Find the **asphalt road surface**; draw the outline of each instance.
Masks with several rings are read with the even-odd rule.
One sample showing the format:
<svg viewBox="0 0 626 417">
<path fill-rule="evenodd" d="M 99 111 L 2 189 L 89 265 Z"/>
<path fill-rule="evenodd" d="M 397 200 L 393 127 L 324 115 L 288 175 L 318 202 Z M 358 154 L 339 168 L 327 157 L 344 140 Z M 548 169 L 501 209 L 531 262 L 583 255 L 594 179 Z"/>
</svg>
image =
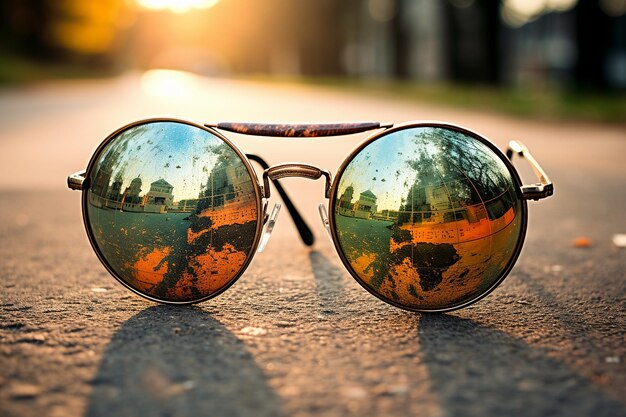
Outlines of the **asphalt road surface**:
<svg viewBox="0 0 626 417">
<path fill-rule="evenodd" d="M 626 134 L 623 127 L 527 121 L 495 115 L 340 93 L 308 87 L 201 79 L 185 75 L 153 72 L 146 75 L 133 74 L 112 80 L 60 82 L 0 90 L 0 416 L 129 416 L 133 415 L 288 416 L 626 416 L 626 251 L 611 244 L 612 234 L 626 232 Z M 317 216 L 316 204 L 324 199 L 322 181 L 288 180 L 284 184 L 318 237 L 313 250 L 301 245 L 289 217 L 283 212 L 265 253 L 259 254 L 242 278 L 222 296 L 194 307 L 167 307 L 144 300 L 122 288 L 102 267 L 88 243 L 81 219 L 80 193 L 65 189 L 66 174 L 83 168 L 99 142 L 114 129 L 133 120 L 154 115 L 172 115 L 194 120 L 313 121 L 438 119 L 453 122 L 482 133 L 503 148 L 511 138 L 522 139 L 555 180 L 555 197 L 529 205 L 530 221 L 525 247 L 512 273 L 496 291 L 475 305 L 449 314 L 421 315 L 398 310 L 369 295 L 346 273 Z M 365 136 L 304 140 L 231 137 L 245 150 L 260 153 L 272 163 L 295 160 L 316 164 L 334 172 L 343 159 Z M 573 247 L 572 240 L 582 235 L 591 241 L 588 248 Z M 528 183 L 534 180 L 525 167 L 521 171 Z"/>
</svg>

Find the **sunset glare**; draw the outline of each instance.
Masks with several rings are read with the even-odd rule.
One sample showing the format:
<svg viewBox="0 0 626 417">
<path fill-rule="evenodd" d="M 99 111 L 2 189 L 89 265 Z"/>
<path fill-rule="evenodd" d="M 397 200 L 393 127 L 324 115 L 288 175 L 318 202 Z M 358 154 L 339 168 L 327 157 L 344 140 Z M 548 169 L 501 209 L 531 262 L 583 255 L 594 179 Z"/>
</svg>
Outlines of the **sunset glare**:
<svg viewBox="0 0 626 417">
<path fill-rule="evenodd" d="M 185 13 L 194 10 L 202 10 L 210 8 L 216 5 L 219 0 L 137 0 L 137 3 L 143 8 L 151 10 L 168 10 L 175 13 Z"/>
<path fill-rule="evenodd" d="M 181 99 L 191 97 L 198 87 L 199 81 L 198 76 L 189 72 L 165 69 L 153 69 L 143 73 L 140 79 L 141 88 L 145 94 L 152 97 L 170 99 Z"/>
</svg>

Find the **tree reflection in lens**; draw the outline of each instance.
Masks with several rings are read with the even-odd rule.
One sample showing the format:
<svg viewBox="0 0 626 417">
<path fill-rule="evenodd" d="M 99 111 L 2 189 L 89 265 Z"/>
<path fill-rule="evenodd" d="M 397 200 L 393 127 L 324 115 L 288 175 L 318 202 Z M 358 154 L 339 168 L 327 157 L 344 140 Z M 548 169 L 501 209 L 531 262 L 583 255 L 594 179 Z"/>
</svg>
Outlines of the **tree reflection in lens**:
<svg viewBox="0 0 626 417">
<path fill-rule="evenodd" d="M 90 185 L 87 197 L 87 213 L 94 242 L 112 270 L 127 284 L 142 293 L 165 301 L 192 301 L 204 298 L 227 286 L 243 267 L 253 246 L 257 223 L 257 203 L 252 179 L 240 157 L 229 145 L 209 132 L 187 124 L 171 122 L 152 122 L 127 129 L 111 140 L 101 153 L 90 173 Z"/>
<path fill-rule="evenodd" d="M 446 309 L 463 304 L 483 294 L 501 279 L 512 257 L 516 255 L 517 244 L 522 234 L 522 202 L 517 198 L 514 179 L 501 159 L 486 145 L 465 133 L 440 127 L 420 127 L 397 131 L 373 141 L 356 155 L 341 174 L 334 206 L 334 224 L 341 250 L 349 264 L 363 284 L 384 298 L 409 308 L 428 310 Z"/>
</svg>

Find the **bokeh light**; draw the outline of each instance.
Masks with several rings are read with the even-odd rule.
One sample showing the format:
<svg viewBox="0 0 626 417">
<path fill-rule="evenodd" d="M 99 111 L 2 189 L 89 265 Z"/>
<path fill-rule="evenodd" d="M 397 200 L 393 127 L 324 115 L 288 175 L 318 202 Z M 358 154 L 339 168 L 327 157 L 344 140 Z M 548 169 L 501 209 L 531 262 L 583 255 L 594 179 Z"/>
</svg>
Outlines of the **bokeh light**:
<svg viewBox="0 0 626 417">
<path fill-rule="evenodd" d="M 396 3 L 390 0 L 368 0 L 368 10 L 371 17 L 375 20 L 379 22 L 388 22 L 392 20 L 396 14 Z"/>
<path fill-rule="evenodd" d="M 194 10 L 202 10 L 210 8 L 216 5 L 219 0 L 137 0 L 137 3 L 142 7 L 151 10 L 167 10 L 176 13 L 185 13 Z"/>
<path fill-rule="evenodd" d="M 558 12 L 568 11 L 576 5 L 577 0 L 505 0 L 502 9 L 502 16 L 506 23 L 514 27 L 519 27 L 535 19 L 544 13 L 553 11 Z"/>
<path fill-rule="evenodd" d="M 198 76 L 192 73 L 183 71 L 163 69 L 153 69 L 143 73 L 140 80 L 141 88 L 145 94 L 152 97 L 170 99 L 180 99 L 192 97 L 198 86 L 199 81 Z"/>
<path fill-rule="evenodd" d="M 610 16 L 617 17 L 622 15 L 626 13 L 626 0 L 600 0 L 600 6 L 605 13 Z"/>
</svg>

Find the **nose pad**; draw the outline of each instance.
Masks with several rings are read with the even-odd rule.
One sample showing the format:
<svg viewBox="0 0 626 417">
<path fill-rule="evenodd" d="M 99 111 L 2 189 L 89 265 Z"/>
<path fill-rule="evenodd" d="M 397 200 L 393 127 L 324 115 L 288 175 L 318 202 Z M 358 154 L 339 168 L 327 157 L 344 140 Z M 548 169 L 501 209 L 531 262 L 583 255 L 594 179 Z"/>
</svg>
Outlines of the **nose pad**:
<svg viewBox="0 0 626 417">
<path fill-rule="evenodd" d="M 320 217 L 330 239 L 332 242 L 332 237 L 330 227 L 328 215 L 326 207 L 325 207 L 324 203 L 320 203 L 318 207 L 318 212 L 319 210 Z"/>
<path fill-rule="evenodd" d="M 280 211 L 281 205 L 280 203 L 276 202 L 268 219 L 265 225 L 260 243 L 258 247 L 257 252 L 263 252 L 269 240 L 277 219 Z"/>
</svg>

